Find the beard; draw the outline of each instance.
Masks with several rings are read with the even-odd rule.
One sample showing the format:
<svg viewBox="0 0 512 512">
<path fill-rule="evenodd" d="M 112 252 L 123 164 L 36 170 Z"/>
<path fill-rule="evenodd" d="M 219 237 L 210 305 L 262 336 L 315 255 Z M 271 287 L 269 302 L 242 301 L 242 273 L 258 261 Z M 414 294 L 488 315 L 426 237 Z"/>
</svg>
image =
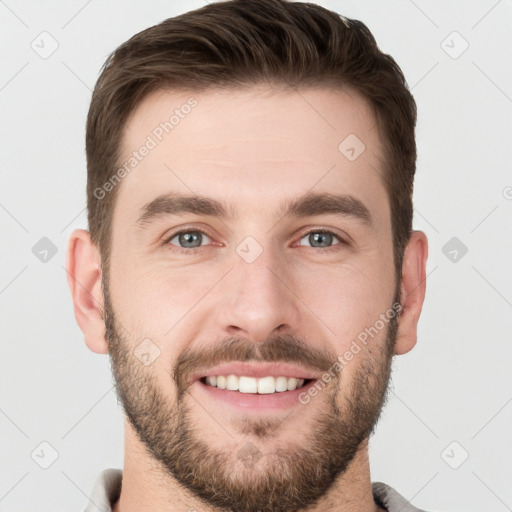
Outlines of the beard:
<svg viewBox="0 0 512 512">
<path fill-rule="evenodd" d="M 176 399 L 173 404 L 163 391 L 154 374 L 135 357 L 133 352 L 134 342 L 121 335 L 104 278 L 104 319 L 112 369 L 118 398 L 133 429 L 151 457 L 159 462 L 164 472 L 213 510 L 227 510 L 241 512 L 286 512 L 307 510 L 321 499 L 346 471 L 361 446 L 373 433 L 387 398 L 392 359 L 398 326 L 398 314 L 389 319 L 384 345 L 370 348 L 362 360 L 354 370 L 349 382 L 342 382 L 343 368 L 330 383 L 312 402 L 323 400 L 324 407 L 310 415 L 310 419 L 299 424 L 310 428 L 302 436 L 300 444 L 291 442 L 289 435 L 277 440 L 277 433 L 285 426 L 287 417 L 278 420 L 274 417 L 242 417 L 232 423 L 243 437 L 252 436 L 257 445 L 261 439 L 274 439 L 275 449 L 263 454 L 253 443 L 246 442 L 238 451 L 215 449 L 208 444 L 208 426 L 201 432 L 194 423 L 191 409 L 197 401 L 188 393 L 187 380 L 192 371 L 226 361 L 295 362 L 317 371 L 328 371 L 337 360 L 337 355 L 316 349 L 293 336 L 275 336 L 260 344 L 244 339 L 230 338 L 209 349 L 183 351 L 175 362 L 171 376 L 176 386 Z M 294 414 L 307 414 L 307 409 L 296 410 L 294 405 Z M 400 299 L 397 286 L 395 304 Z"/>
</svg>

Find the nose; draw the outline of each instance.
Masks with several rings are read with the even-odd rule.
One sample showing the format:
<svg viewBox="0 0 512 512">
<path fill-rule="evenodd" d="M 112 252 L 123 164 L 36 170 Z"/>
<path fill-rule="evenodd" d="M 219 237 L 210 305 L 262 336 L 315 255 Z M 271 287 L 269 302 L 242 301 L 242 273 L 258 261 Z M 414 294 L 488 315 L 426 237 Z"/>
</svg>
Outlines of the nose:
<svg viewBox="0 0 512 512">
<path fill-rule="evenodd" d="M 270 335 L 278 333 L 283 334 L 296 331 L 300 317 L 298 306 L 299 300 L 293 292 L 293 280 L 284 263 L 269 250 L 265 249 L 254 262 L 249 263 L 237 255 L 234 259 L 234 267 L 226 278 L 221 294 L 223 298 L 218 318 L 225 333 L 230 336 L 241 336 L 255 342 L 264 342 Z"/>
</svg>

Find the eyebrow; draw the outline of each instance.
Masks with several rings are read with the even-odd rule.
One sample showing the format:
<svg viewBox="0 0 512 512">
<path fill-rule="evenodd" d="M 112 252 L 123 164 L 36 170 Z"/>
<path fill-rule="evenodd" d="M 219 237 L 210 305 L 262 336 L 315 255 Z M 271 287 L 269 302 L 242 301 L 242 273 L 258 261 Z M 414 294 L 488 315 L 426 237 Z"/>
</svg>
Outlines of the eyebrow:
<svg viewBox="0 0 512 512">
<path fill-rule="evenodd" d="M 193 195 L 184 195 L 176 193 L 167 193 L 159 196 L 142 207 L 137 223 L 140 228 L 144 227 L 160 218 L 172 215 L 181 215 L 187 213 L 199 215 L 217 217 L 222 219 L 237 218 L 236 210 L 224 202 L 209 197 Z M 310 192 L 296 199 L 285 201 L 281 207 L 279 218 L 283 218 L 287 216 L 299 218 L 322 215 L 332 214 L 361 221 L 361 222 L 372 228 L 373 222 L 370 211 L 359 199 L 347 194 L 339 195 L 324 193 L 314 193 Z"/>
</svg>

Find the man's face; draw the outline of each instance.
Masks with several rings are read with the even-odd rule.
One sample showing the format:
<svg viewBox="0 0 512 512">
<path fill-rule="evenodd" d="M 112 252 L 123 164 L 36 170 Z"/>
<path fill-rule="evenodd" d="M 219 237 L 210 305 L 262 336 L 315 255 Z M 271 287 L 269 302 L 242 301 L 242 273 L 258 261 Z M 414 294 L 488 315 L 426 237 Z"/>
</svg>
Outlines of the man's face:
<svg viewBox="0 0 512 512">
<path fill-rule="evenodd" d="M 122 163 L 144 144 L 151 148 L 120 184 L 112 224 L 112 250 L 105 290 L 105 323 L 117 388 L 132 428 L 162 469 L 210 505 L 239 510 L 294 510 L 317 501 L 348 466 L 373 429 L 385 397 L 397 324 L 396 315 L 386 322 L 381 320 L 399 298 L 394 273 L 389 202 L 384 188 L 382 150 L 375 121 L 366 103 L 355 93 L 322 89 L 273 92 L 262 89 L 192 94 L 163 91 L 148 96 L 128 120 L 123 141 Z M 178 196 L 206 197 L 225 206 L 225 217 L 201 203 L 177 212 Z M 169 133 L 156 128 L 178 109 L 182 114 Z M 288 213 L 289 205 L 312 194 L 320 194 L 308 205 L 300 202 Z M 197 102 L 193 108 L 182 108 L 192 96 Z M 371 327 L 371 336 L 360 335 Z"/>
</svg>

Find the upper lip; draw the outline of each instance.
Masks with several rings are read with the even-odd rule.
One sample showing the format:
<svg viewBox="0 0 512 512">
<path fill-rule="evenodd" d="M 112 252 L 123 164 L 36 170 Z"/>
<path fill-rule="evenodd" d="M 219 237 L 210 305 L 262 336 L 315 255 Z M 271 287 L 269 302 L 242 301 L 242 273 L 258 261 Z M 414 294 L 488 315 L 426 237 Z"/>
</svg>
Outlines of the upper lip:
<svg viewBox="0 0 512 512">
<path fill-rule="evenodd" d="M 318 379 L 319 377 L 317 373 L 299 366 L 287 363 L 265 363 L 243 362 L 228 362 L 200 371 L 196 372 L 191 376 L 190 383 L 209 376 L 227 375 L 248 376 L 256 378 L 260 378 L 270 376 L 276 377 L 283 376 L 288 378 L 293 377 L 305 379 Z"/>
</svg>

